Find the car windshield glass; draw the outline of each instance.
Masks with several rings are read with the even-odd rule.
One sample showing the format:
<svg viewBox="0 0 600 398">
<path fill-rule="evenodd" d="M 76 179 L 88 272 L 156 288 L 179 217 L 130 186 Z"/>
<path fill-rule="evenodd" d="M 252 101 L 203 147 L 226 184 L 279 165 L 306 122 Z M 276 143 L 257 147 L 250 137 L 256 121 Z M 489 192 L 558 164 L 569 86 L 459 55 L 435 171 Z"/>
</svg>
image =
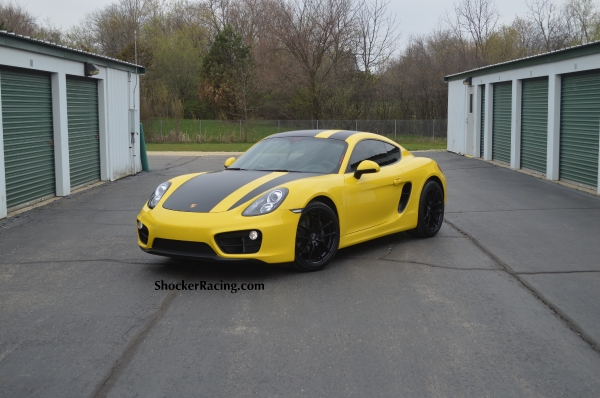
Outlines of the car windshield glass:
<svg viewBox="0 0 600 398">
<path fill-rule="evenodd" d="M 307 137 L 281 137 L 279 138 L 268 138 L 256 144 L 232 164 L 230 169 L 304 172 L 327 173 L 337 173 L 343 159 L 347 146 L 346 142 L 338 140 Z"/>
</svg>

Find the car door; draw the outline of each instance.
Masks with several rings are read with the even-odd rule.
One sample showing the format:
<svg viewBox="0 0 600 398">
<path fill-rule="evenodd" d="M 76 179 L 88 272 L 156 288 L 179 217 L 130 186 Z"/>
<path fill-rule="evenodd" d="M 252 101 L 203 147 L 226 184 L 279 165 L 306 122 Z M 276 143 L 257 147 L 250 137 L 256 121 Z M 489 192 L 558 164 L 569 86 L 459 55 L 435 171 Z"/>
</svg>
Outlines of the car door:
<svg viewBox="0 0 600 398">
<path fill-rule="evenodd" d="M 398 205 L 401 193 L 400 180 L 401 170 L 398 163 L 400 159 L 400 152 L 399 148 L 388 143 L 373 139 L 367 139 L 357 143 L 350 158 L 349 164 L 345 174 L 345 180 L 347 195 L 347 210 L 346 233 L 348 234 L 377 226 L 386 222 L 398 211 Z M 364 160 L 370 160 L 378 163 L 381 168 L 379 172 L 370 174 L 363 174 L 359 180 L 354 177 L 354 172 L 359 163 Z"/>
</svg>

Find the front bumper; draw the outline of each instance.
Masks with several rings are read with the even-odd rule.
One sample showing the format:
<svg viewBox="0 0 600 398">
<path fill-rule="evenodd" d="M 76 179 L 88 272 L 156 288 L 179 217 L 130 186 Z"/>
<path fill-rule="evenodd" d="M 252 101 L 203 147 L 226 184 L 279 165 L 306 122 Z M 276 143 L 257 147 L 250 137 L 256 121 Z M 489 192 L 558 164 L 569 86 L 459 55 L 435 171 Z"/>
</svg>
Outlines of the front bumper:
<svg viewBox="0 0 600 398">
<path fill-rule="evenodd" d="M 138 244 L 142 250 L 148 253 L 165 256 L 216 261 L 240 261 L 257 260 L 267 263 L 275 263 L 290 262 L 294 260 L 295 252 L 295 239 L 297 226 L 300 215 L 285 209 L 280 208 L 269 214 L 251 217 L 245 217 L 241 215 L 242 209 L 238 208 L 230 211 L 215 213 L 196 213 L 175 211 L 164 209 L 160 204 L 153 209 L 149 209 L 146 204 L 136 218 L 148 229 L 147 243 L 142 242 L 138 233 Z M 257 253 L 233 254 L 228 254 L 222 251 L 214 238 L 218 234 L 243 230 L 258 230 L 262 235 L 262 243 Z M 179 242 L 166 247 L 161 243 L 160 247 L 153 247 L 156 238 L 160 239 Z M 193 244 L 199 244 L 196 251 Z"/>
</svg>

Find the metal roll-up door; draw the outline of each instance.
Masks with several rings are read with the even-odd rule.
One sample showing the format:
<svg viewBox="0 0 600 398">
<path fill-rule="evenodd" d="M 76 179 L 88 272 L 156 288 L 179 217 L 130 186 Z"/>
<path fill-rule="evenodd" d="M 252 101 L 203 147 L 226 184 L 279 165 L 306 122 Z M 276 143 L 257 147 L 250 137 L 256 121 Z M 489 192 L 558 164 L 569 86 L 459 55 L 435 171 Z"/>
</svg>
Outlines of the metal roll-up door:
<svg viewBox="0 0 600 398">
<path fill-rule="evenodd" d="M 594 187 L 598 186 L 599 133 L 600 125 L 600 71 L 596 70 L 592 72 L 563 75 L 562 79 L 561 98 L 560 154 L 559 167 L 559 178 Z"/>
<path fill-rule="evenodd" d="M 547 132 L 548 110 L 548 77 L 537 79 L 522 80 L 521 138 L 521 168 L 528 169 L 544 173 L 546 172 L 547 152 Z"/>
<path fill-rule="evenodd" d="M 53 134 L 52 103 L 51 82 L 48 74 L 2 69 L 0 73 L 0 86 L 2 102 L 2 115 L 6 184 L 7 207 L 10 208 L 44 196 L 55 194 L 55 176 Z"/>
<path fill-rule="evenodd" d="M 484 136 L 485 114 L 485 86 L 481 86 L 481 97 L 480 118 L 481 122 L 480 127 L 480 157 L 483 158 L 484 156 Z"/>
<path fill-rule="evenodd" d="M 493 109 L 492 132 L 492 159 L 510 163 L 511 151 L 511 131 L 512 99 L 512 82 L 504 82 L 502 83 L 497 83 L 493 85 Z"/>
<path fill-rule="evenodd" d="M 67 77 L 67 102 L 69 146 L 70 184 L 73 187 L 92 181 L 100 179 L 99 125 L 98 112 L 98 95 L 97 80 L 91 79 Z"/>
</svg>

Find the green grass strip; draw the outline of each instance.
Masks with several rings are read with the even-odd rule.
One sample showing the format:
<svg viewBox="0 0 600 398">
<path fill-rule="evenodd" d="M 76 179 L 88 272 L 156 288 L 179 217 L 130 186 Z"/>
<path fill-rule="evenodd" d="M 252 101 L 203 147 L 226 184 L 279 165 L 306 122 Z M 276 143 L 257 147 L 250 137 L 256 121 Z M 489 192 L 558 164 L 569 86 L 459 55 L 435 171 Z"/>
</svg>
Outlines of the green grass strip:
<svg viewBox="0 0 600 398">
<path fill-rule="evenodd" d="M 202 143 L 204 144 L 196 143 L 181 143 L 171 144 L 169 143 L 165 144 L 147 143 L 146 145 L 147 151 L 170 152 L 176 151 L 195 152 L 243 152 L 250 148 L 254 143 Z"/>
<path fill-rule="evenodd" d="M 146 143 L 147 151 L 171 152 L 175 151 L 196 152 L 243 152 L 251 147 L 254 143 L 159 143 Z M 399 139 L 399 144 L 403 146 L 410 151 L 427 150 L 442 150 L 447 148 L 446 138 L 437 139 L 433 140 L 428 138 L 424 139 L 417 137 L 409 137 L 405 140 Z"/>
</svg>

